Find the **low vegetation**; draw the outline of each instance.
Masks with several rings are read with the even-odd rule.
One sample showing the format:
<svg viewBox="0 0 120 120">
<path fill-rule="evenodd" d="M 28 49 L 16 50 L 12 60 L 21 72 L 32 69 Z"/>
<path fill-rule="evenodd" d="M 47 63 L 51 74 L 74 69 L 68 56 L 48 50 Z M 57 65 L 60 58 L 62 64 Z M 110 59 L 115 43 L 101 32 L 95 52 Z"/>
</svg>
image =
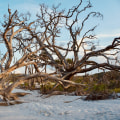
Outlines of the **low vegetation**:
<svg viewBox="0 0 120 120">
<path fill-rule="evenodd" d="M 31 80 L 31 82 L 25 82 L 25 83 L 18 86 L 20 88 L 25 89 L 36 90 L 34 89 L 41 90 L 39 91 L 43 94 L 49 94 L 53 92 L 54 91 L 60 91 L 64 93 L 65 92 L 69 93 L 67 94 L 73 93 L 72 95 L 84 96 L 82 95 L 91 96 L 91 95 L 94 96 L 88 99 L 99 99 L 108 99 L 110 96 L 112 97 L 116 97 L 115 96 L 111 96 L 113 93 L 120 93 L 120 72 L 112 71 L 108 71 L 110 72 L 105 72 L 97 73 L 92 75 L 80 76 L 74 76 L 72 80 L 70 81 L 75 81 L 73 82 L 78 83 L 85 84 L 85 86 L 69 86 L 68 88 L 64 88 L 63 86 L 59 84 L 58 86 L 54 88 L 54 87 L 56 83 L 54 81 L 50 80 L 46 82 L 39 82 L 37 81 L 41 78 Z M 14 74 L 13 73 L 10 77 L 11 82 L 12 82 L 18 79 L 20 75 Z M 38 85 L 36 88 L 36 84 Z"/>
</svg>

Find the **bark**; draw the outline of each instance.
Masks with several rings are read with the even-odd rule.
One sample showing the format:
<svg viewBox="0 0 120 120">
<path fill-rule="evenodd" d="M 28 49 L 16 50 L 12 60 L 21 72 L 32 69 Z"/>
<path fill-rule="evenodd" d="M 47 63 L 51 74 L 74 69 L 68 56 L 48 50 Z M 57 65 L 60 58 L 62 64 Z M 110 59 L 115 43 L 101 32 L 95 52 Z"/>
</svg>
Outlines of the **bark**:
<svg viewBox="0 0 120 120">
<path fill-rule="evenodd" d="M 0 34 L 2 39 L 5 44 L 7 49 L 6 53 L 1 61 L 1 66 L 0 80 L 1 78 L 0 86 L 6 83 L 3 77 L 8 75 L 15 70 L 21 67 L 26 67 L 26 73 L 30 66 L 34 67 L 32 71 L 28 71 L 31 75 L 21 77 L 11 85 L 7 85 L 7 88 L 4 89 L 1 87 L 0 94 L 3 95 L 6 100 L 12 98 L 17 99 L 16 95 L 11 94 L 12 90 L 21 84 L 32 79 L 40 77 L 45 80 L 42 81 L 53 80 L 57 83 L 55 87 L 60 84 L 65 88 L 69 87 L 69 85 L 80 86 L 86 86 L 83 84 L 71 82 L 72 77 L 78 73 L 84 73 L 88 72 L 97 68 L 102 69 L 113 70 L 120 71 L 119 60 L 116 56 L 119 55 L 120 45 L 120 37 L 115 38 L 112 43 L 104 48 L 97 50 L 94 42 L 92 42 L 95 37 L 93 33 L 96 27 L 97 26 L 93 26 L 89 28 L 82 34 L 85 24 L 89 19 L 91 17 L 103 17 L 99 12 L 91 12 L 89 13 L 81 19 L 81 14 L 85 13 L 87 9 L 92 8 L 90 1 L 88 3 L 85 7 L 81 8 L 83 4 L 83 0 L 80 0 L 79 4 L 73 7 L 66 12 L 63 10 L 59 11 L 59 6 L 54 7 L 50 10 L 44 5 L 40 5 L 40 14 L 37 14 L 37 19 L 33 22 L 29 22 L 23 15 L 21 18 L 17 12 L 11 13 L 10 9 L 8 9 L 8 16 L 5 20 L 3 25 L 4 31 Z M 70 41 L 66 42 L 66 46 L 64 47 L 57 44 L 56 42 L 61 35 L 63 29 L 67 29 L 66 36 L 69 36 L 68 39 L 70 38 Z M 42 73 L 41 67 L 45 68 L 45 72 L 48 71 L 46 66 L 52 66 L 58 72 L 53 72 L 53 75 L 46 73 Z M 21 58 L 11 65 L 12 61 L 17 56 L 14 56 L 16 52 L 20 52 Z M 90 58 L 97 57 L 102 57 L 107 61 L 101 63 Z M 71 54 L 72 58 L 70 58 L 71 62 L 69 62 L 68 58 Z M 115 64 L 112 64 L 111 61 L 115 61 Z M 79 20 L 84 20 L 80 22 Z M 35 68 L 35 73 L 33 72 Z M 4 68 L 3 63 L 5 66 Z"/>
</svg>

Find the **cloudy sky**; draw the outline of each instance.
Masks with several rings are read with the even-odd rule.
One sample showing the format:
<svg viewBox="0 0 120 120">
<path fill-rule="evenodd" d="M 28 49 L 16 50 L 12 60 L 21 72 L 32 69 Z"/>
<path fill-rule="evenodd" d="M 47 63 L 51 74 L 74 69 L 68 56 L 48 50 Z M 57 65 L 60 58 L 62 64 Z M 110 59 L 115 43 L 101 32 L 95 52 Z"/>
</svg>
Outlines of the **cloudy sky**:
<svg viewBox="0 0 120 120">
<path fill-rule="evenodd" d="M 120 36 L 120 13 L 119 15 L 120 9 L 120 0 L 91 0 L 91 2 L 93 6 L 92 10 L 97 11 L 102 13 L 104 17 L 103 20 L 99 21 L 99 25 L 96 31 L 97 37 L 98 35 L 99 40 L 104 41 L 104 45 L 105 44 L 111 41 L 115 37 Z M 9 3 L 9 6 L 12 10 L 13 11 L 17 9 L 17 10 L 21 12 L 25 12 L 29 11 L 33 14 L 35 15 L 39 10 L 39 4 L 44 3 L 48 5 L 48 6 L 52 6 L 53 4 L 58 5 L 56 4 L 61 3 L 61 8 L 66 9 L 66 10 L 70 8 L 74 5 L 75 5 L 80 1 L 78 0 L 1 0 L 0 5 L 0 20 L 1 20 L 3 15 L 7 13 L 8 5 Z M 83 1 L 87 1 L 89 0 L 85 0 Z"/>
<path fill-rule="evenodd" d="M 103 20 L 98 20 L 98 27 L 95 32 L 101 45 L 104 46 L 107 44 L 111 43 L 114 38 L 120 36 L 120 13 L 119 15 L 120 9 L 120 0 L 91 0 L 93 7 L 91 11 L 95 11 L 99 12 L 104 15 Z M 51 7 L 53 4 L 56 5 L 60 3 L 61 3 L 61 9 L 65 9 L 67 10 L 73 6 L 78 4 L 79 2 L 79 0 L 1 0 L 0 5 L 0 21 L 2 21 L 3 15 L 6 14 L 7 14 L 8 8 L 8 4 L 12 11 L 15 11 L 16 9 L 20 12 L 27 12 L 29 11 L 34 17 L 36 13 L 39 12 L 39 4 L 41 4 L 43 3 Z M 93 22 L 95 21 L 91 21 L 91 24 L 95 23 Z M 89 0 L 83 0 L 85 2 Z M 3 47 L 2 49 L 4 49 Z"/>
<path fill-rule="evenodd" d="M 91 0 L 93 7 L 91 11 L 96 11 L 101 13 L 102 15 L 103 13 L 103 20 L 98 20 L 98 22 L 96 23 L 98 26 L 95 32 L 95 35 L 96 33 L 98 39 L 103 46 L 108 44 L 111 43 L 114 38 L 120 36 L 120 13 L 119 15 L 120 9 L 120 0 Z M 61 3 L 61 9 L 65 9 L 67 10 L 73 6 L 78 4 L 79 2 L 79 0 L 1 0 L 0 5 L 0 21 L 2 21 L 4 13 L 5 14 L 7 14 L 8 8 L 8 4 L 12 11 L 15 11 L 16 9 L 20 12 L 22 12 L 24 13 L 29 11 L 33 16 L 34 19 L 34 17 L 37 12 L 39 12 L 39 4 L 41 4 L 43 3 L 49 6 L 50 8 L 53 4 L 55 5 L 59 5 L 57 4 Z M 91 20 L 91 24 L 94 24 L 94 21 Z M 86 2 L 89 0 L 84 0 L 82 1 Z"/>
</svg>

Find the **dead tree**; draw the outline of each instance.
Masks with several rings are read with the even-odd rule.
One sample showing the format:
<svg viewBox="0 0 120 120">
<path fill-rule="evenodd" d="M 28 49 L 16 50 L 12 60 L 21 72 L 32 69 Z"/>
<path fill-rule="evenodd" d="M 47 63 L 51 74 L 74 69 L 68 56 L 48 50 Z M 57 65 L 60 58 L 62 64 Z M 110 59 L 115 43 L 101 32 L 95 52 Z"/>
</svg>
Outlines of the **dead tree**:
<svg viewBox="0 0 120 120">
<path fill-rule="evenodd" d="M 67 13 L 63 10 L 59 12 L 58 11 L 59 6 L 55 7 L 54 5 L 51 11 L 44 5 L 40 5 L 40 13 L 36 16 L 38 17 L 37 21 L 38 29 L 37 33 L 30 30 L 29 30 L 31 34 L 36 40 L 39 47 L 43 47 L 44 53 L 48 57 L 47 59 L 41 58 L 41 53 L 39 58 L 43 61 L 43 65 L 47 64 L 53 67 L 59 71 L 59 73 L 62 79 L 65 79 L 70 80 L 72 76 L 78 73 L 83 73 L 88 72 L 97 68 L 102 69 L 114 70 L 118 70 L 119 72 L 120 66 L 117 64 L 111 64 L 111 61 L 117 61 L 117 63 L 119 63 L 118 59 L 115 57 L 118 55 L 119 51 L 119 47 L 120 41 L 119 43 L 120 38 L 119 37 L 114 39 L 112 43 L 104 48 L 100 49 L 97 49 L 94 40 L 96 37 L 93 33 L 94 29 L 95 31 L 96 25 L 91 28 L 88 27 L 85 33 L 82 33 L 83 29 L 84 31 L 85 23 L 90 20 L 88 19 L 91 17 L 102 17 L 102 15 L 98 12 L 91 12 L 89 13 L 83 18 L 80 17 L 81 14 L 85 13 L 86 10 L 92 7 L 90 2 L 83 8 L 81 8 L 83 2 L 80 0 L 80 3 L 76 6 L 75 6 L 70 9 L 69 9 Z M 68 36 L 68 39 L 71 38 L 71 40 L 66 40 L 66 44 L 67 43 L 65 47 L 58 45 L 57 42 L 60 38 L 63 33 L 62 32 L 63 29 L 67 30 L 66 31 L 66 36 Z M 100 63 L 92 59 L 96 57 L 98 58 L 101 57 L 106 61 Z M 67 59 L 71 53 L 72 54 L 74 55 L 70 58 L 72 59 L 72 63 L 70 65 L 67 60 Z M 58 59 L 61 63 L 57 63 L 56 59 Z M 39 68 L 39 64 L 42 65 L 40 64 L 42 63 L 38 63 L 37 65 Z"/>
<path fill-rule="evenodd" d="M 63 10 L 59 11 L 59 6 L 53 6 L 50 11 L 45 5 L 40 5 L 40 11 L 37 15 L 37 19 L 33 22 L 29 22 L 29 14 L 25 15 L 19 15 L 17 11 L 13 13 L 8 9 L 9 17 L 5 16 L 4 24 L 2 24 L 3 28 L 5 29 L 1 30 L 1 39 L 4 43 L 6 47 L 7 51 L 1 60 L 1 67 L 0 80 L 1 78 L 0 84 L 4 84 L 4 77 L 13 71 L 21 67 L 27 66 L 28 69 L 31 64 L 34 68 L 34 72 L 30 75 L 28 74 L 19 79 L 11 85 L 8 85 L 4 88 L 1 87 L 0 94 L 4 96 L 5 99 L 10 99 L 15 97 L 11 92 L 14 88 L 23 83 L 33 78 L 42 77 L 43 81 L 49 80 L 53 79 L 56 83 L 54 88 L 60 84 L 65 88 L 68 88 L 71 84 L 77 86 L 81 85 L 84 86 L 83 84 L 75 83 L 71 81 L 71 77 L 75 75 L 75 74 L 88 72 L 97 68 L 102 69 L 114 70 L 118 71 L 120 70 L 119 61 L 116 56 L 119 54 L 120 37 L 114 39 L 112 43 L 104 48 L 98 50 L 94 42 L 95 35 L 91 33 L 95 30 L 96 26 L 89 28 L 88 26 L 86 32 L 82 33 L 84 29 L 86 23 L 90 17 L 103 17 L 99 12 L 90 12 L 85 17 L 86 10 L 92 7 L 90 1 L 86 6 L 82 8 L 83 1 L 80 0 L 79 4 L 73 7 L 67 11 Z M 61 46 L 56 42 L 62 39 L 59 37 L 61 37 L 64 31 L 66 31 L 66 36 L 68 36 L 66 42 L 66 46 Z M 57 68 L 57 72 L 49 73 L 45 73 L 39 68 L 48 66 L 47 67 L 52 66 L 56 70 Z M 101 57 L 106 62 L 98 62 L 92 58 Z M 16 55 L 19 51 L 20 58 L 16 60 Z M 71 53 L 71 63 L 68 59 Z M 111 60 L 114 63 L 114 60 L 116 64 L 112 64 L 111 64 Z M 81 19 L 81 14 L 85 14 L 84 15 Z M 60 62 L 56 61 L 57 58 Z M 12 60 L 15 59 L 15 62 Z"/>
<path fill-rule="evenodd" d="M 46 65 L 46 62 L 44 63 L 45 60 L 44 57 L 41 57 L 42 51 L 48 46 L 44 45 L 37 44 L 38 40 L 39 33 L 35 33 L 36 29 L 36 23 L 38 22 L 29 22 L 29 20 L 30 14 L 25 14 L 27 15 L 19 14 L 16 9 L 16 11 L 12 13 L 10 9 L 8 7 L 8 16 L 5 15 L 4 18 L 4 23 L 2 23 L 2 27 L 4 28 L 0 30 L 1 39 L 2 43 L 6 46 L 6 53 L 2 53 L 4 54 L 0 61 L 1 65 L 0 70 L 1 68 L 0 79 L 0 93 L 4 98 L 6 100 L 16 99 L 16 96 L 11 93 L 12 90 L 16 87 L 22 83 L 26 82 L 26 80 L 31 80 L 32 78 L 39 77 L 49 78 L 53 77 L 54 76 L 49 76 L 49 74 L 45 74 L 40 72 L 39 68 L 42 64 L 42 66 Z M 8 78 L 5 76 L 9 76 L 9 74 L 15 70 L 21 67 L 25 67 L 26 65 L 28 69 L 30 65 L 31 66 L 34 66 L 35 70 L 35 74 L 34 75 L 32 71 L 32 74 L 28 76 L 30 77 L 23 75 L 18 81 L 14 82 L 11 86 L 9 83 L 9 77 Z M 70 82 L 71 84 L 75 84 L 76 83 Z M 65 81 L 62 79 L 64 82 L 68 82 L 69 81 Z M 60 81 L 60 79 L 56 80 L 59 81 Z"/>
<path fill-rule="evenodd" d="M 119 51 L 120 37 L 114 39 L 112 43 L 109 45 L 101 49 L 97 49 L 95 44 L 94 41 L 96 37 L 93 33 L 95 29 L 97 26 L 96 25 L 91 27 L 91 28 L 87 27 L 87 31 L 85 28 L 85 25 L 87 21 L 89 21 L 90 16 L 91 17 L 102 17 L 102 15 L 98 12 L 91 12 L 81 18 L 81 16 L 80 15 L 85 13 L 87 9 L 91 8 L 92 6 L 90 2 L 84 7 L 82 8 L 83 1 L 81 0 L 80 0 L 79 4 L 73 7 L 67 11 L 63 10 L 59 11 L 59 5 L 57 6 L 53 6 L 51 10 L 51 11 L 44 5 L 40 5 L 40 12 L 41 13 L 37 14 L 37 19 L 36 23 L 35 30 L 33 30 L 27 29 L 34 38 L 38 47 L 41 48 L 40 53 L 39 51 L 40 54 L 35 55 L 38 61 L 36 67 L 39 68 L 42 66 L 50 66 L 54 67 L 55 71 L 57 68 L 57 72 L 52 73 L 55 74 L 60 78 L 66 80 L 71 80 L 72 76 L 79 73 L 85 73 L 93 70 L 97 68 L 102 69 L 114 70 L 118 71 L 120 70 L 119 61 L 117 57 L 119 53 Z M 68 36 L 68 40 L 66 40 L 66 44 L 65 46 L 61 46 L 56 42 L 62 39 L 59 37 L 61 37 L 65 29 L 66 33 L 66 36 Z M 56 86 L 60 83 L 64 88 L 68 88 L 62 82 L 58 82 L 54 85 Z M 71 60 L 72 60 L 71 64 L 69 64 L 68 59 L 70 54 L 72 54 Z M 103 62 L 96 61 L 95 58 L 100 58 L 104 60 Z M 42 51 L 44 51 L 45 57 L 42 57 Z M 112 64 L 111 63 L 112 60 L 112 63 L 116 63 L 117 61 L 117 64 Z M 86 32 L 82 33 L 84 29 Z M 56 61 L 57 58 L 60 62 Z M 37 32 L 35 31 L 37 28 Z"/>
<path fill-rule="evenodd" d="M 0 32 L 0 36 L 1 44 L 2 46 L 4 44 L 6 48 L 6 53 L 3 52 L 4 55 L 3 56 L 0 61 L 1 67 L 0 66 L 1 71 L 0 76 L 0 89 L 1 93 L 5 93 L 0 95 L 2 95 L 6 98 L 7 97 L 5 97 L 7 93 L 5 92 L 9 85 L 9 79 L 9 78 L 6 77 L 9 76 L 10 73 L 19 68 L 22 67 L 30 65 L 36 65 L 35 61 L 34 61 L 30 59 L 37 51 L 37 50 L 32 51 L 31 45 L 32 46 L 33 46 L 32 41 L 33 41 L 31 36 L 29 36 L 29 33 L 27 33 L 27 29 L 32 29 L 30 28 L 34 22 L 28 22 L 30 15 L 31 14 L 25 14 L 27 15 L 19 14 L 16 9 L 16 11 L 12 13 L 10 9 L 8 7 L 8 16 L 5 15 L 4 18 L 4 22 L 2 23 L 2 27 L 3 27 Z M 26 38 L 25 34 L 26 35 L 27 34 L 27 38 Z M 6 84 L 6 86 L 4 85 Z"/>
</svg>

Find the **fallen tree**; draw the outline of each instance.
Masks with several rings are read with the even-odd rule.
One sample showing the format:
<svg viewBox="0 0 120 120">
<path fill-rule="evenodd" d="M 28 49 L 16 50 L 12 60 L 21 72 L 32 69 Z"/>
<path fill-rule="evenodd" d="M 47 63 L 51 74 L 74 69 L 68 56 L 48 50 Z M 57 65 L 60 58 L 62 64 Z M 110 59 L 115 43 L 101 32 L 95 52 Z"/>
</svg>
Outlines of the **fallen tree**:
<svg viewBox="0 0 120 120">
<path fill-rule="evenodd" d="M 120 48 L 120 37 L 114 39 L 112 43 L 100 49 L 96 48 L 96 45 L 94 41 L 96 37 L 93 32 L 97 26 L 93 26 L 90 28 L 84 29 L 86 23 L 90 17 L 103 17 L 99 12 L 90 12 L 85 16 L 87 9 L 93 7 L 89 1 L 86 6 L 82 8 L 83 1 L 81 0 L 78 5 L 74 6 L 70 9 L 67 12 L 63 10 L 59 11 L 59 6 L 52 6 L 51 11 L 44 5 L 40 5 L 40 12 L 36 15 L 37 17 L 32 23 L 30 20 L 30 14 L 20 14 L 16 11 L 12 13 L 8 7 L 8 16 L 5 16 L 4 22 L 2 25 L 1 34 L 1 39 L 2 45 L 6 45 L 6 53 L 2 56 L 0 68 L 1 68 L 0 79 L 0 93 L 4 98 L 5 100 L 16 99 L 17 94 L 11 94 L 12 90 L 21 84 L 27 81 L 31 81 L 32 78 L 36 78 L 40 77 L 43 81 L 50 80 L 54 80 L 56 84 L 55 85 L 52 90 L 54 90 L 58 85 L 62 85 L 65 89 L 72 85 L 76 86 L 86 86 L 80 83 L 76 83 L 71 80 L 73 76 L 79 73 L 85 73 L 93 70 L 97 68 L 102 70 L 106 69 L 119 71 L 120 69 L 118 56 Z M 10 82 L 7 76 L 12 72 L 17 69 L 23 67 L 24 67 L 25 71 L 25 75 L 14 82 L 10 86 Z M 58 41 L 60 42 L 63 32 L 66 32 L 66 36 L 68 36 L 66 41 L 66 45 L 62 46 L 57 43 Z M 55 69 L 53 73 L 47 73 L 47 70 L 50 66 Z M 102 62 L 97 61 L 94 59 L 95 57 L 104 59 L 104 61 Z M 83 14 L 85 15 L 83 17 L 79 16 Z M 83 33 L 82 31 L 87 31 Z"/>
</svg>

